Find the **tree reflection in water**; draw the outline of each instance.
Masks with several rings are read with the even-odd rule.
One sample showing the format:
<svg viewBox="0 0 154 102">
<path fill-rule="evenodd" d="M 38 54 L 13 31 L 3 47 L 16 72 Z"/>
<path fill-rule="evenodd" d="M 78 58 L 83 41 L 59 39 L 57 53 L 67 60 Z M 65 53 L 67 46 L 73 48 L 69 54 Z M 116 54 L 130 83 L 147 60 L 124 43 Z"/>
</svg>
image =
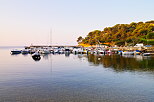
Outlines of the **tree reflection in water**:
<svg viewBox="0 0 154 102">
<path fill-rule="evenodd" d="M 104 68 L 111 68 L 118 72 L 125 71 L 154 71 L 154 57 L 150 56 L 152 57 L 145 57 L 140 55 L 132 56 L 128 56 L 112 55 L 96 55 L 90 54 L 92 55 L 82 56 L 85 57 L 88 59 L 88 63 L 89 62 L 96 66 L 102 64 Z"/>
</svg>

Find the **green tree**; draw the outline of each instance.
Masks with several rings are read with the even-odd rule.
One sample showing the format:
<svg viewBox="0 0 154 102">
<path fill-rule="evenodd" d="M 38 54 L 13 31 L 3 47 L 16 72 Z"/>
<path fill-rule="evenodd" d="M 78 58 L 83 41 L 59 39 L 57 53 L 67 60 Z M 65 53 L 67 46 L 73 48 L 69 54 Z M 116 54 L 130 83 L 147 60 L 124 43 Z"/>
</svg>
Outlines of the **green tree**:
<svg viewBox="0 0 154 102">
<path fill-rule="evenodd" d="M 82 36 L 79 36 L 77 40 L 78 43 L 81 43 L 83 39 Z"/>
<path fill-rule="evenodd" d="M 151 32 L 147 34 L 147 39 L 154 39 L 154 32 Z"/>
<path fill-rule="evenodd" d="M 79 39 L 78 38 L 77 42 L 81 42 L 80 41 L 85 44 L 96 45 L 94 44 L 108 43 L 112 44 L 125 45 L 126 43 L 130 44 L 134 44 L 133 45 L 137 43 L 141 43 L 139 42 L 145 43 L 145 42 L 147 38 L 149 39 L 154 39 L 153 32 L 154 34 L 154 21 L 146 21 L 148 22 L 143 23 L 145 22 L 139 22 L 137 23 L 133 22 L 129 24 L 116 24 L 116 25 L 112 27 L 108 27 L 104 28 L 104 30 L 103 31 L 97 30 L 92 31 L 88 33 L 86 37 L 81 40 Z M 151 41 L 153 40 L 149 40 Z"/>
</svg>

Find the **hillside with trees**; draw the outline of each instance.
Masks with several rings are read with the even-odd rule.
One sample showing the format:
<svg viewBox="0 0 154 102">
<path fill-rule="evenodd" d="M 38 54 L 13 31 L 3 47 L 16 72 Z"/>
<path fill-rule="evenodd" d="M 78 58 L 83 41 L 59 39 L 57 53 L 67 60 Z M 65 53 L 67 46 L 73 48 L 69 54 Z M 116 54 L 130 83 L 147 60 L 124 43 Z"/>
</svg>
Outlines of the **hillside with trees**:
<svg viewBox="0 0 154 102">
<path fill-rule="evenodd" d="M 77 40 L 78 44 L 87 44 L 91 45 L 102 44 L 106 44 L 112 46 L 116 45 L 121 46 L 131 46 L 136 44 L 137 43 L 143 43 L 147 45 L 147 44 L 154 45 L 154 21 L 149 21 L 145 22 L 139 22 L 137 23 L 133 22 L 129 24 L 116 24 L 115 26 L 111 27 L 105 27 L 103 31 L 97 30 L 89 32 L 85 38 L 84 38 L 80 36 Z"/>
</svg>

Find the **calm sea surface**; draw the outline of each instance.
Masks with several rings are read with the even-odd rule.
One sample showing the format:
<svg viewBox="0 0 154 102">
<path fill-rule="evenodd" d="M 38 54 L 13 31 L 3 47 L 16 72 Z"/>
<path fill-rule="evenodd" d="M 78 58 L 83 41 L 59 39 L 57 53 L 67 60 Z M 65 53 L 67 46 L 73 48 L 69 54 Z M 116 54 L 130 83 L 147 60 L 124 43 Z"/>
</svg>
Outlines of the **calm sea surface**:
<svg viewBox="0 0 154 102">
<path fill-rule="evenodd" d="M 108 55 L 88 55 L 90 56 L 84 55 L 63 54 L 59 55 L 57 54 L 55 55 L 51 54 L 47 55 L 42 55 L 40 61 L 33 60 L 30 54 L 26 55 L 19 54 L 17 55 L 11 55 L 9 51 L 13 48 L 7 48 L 1 47 L 0 50 L 0 102 L 154 102 L 154 57 L 130 56 Z"/>
</svg>

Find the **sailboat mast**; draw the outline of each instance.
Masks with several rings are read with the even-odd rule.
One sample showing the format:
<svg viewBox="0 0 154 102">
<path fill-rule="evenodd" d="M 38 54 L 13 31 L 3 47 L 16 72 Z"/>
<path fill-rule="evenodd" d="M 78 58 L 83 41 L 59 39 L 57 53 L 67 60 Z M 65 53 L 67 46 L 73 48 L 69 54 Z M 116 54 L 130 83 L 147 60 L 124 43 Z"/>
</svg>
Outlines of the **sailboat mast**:
<svg viewBox="0 0 154 102">
<path fill-rule="evenodd" d="M 49 39 L 50 37 L 50 42 L 49 46 L 52 46 L 52 27 L 50 30 L 50 36 Z"/>
</svg>

